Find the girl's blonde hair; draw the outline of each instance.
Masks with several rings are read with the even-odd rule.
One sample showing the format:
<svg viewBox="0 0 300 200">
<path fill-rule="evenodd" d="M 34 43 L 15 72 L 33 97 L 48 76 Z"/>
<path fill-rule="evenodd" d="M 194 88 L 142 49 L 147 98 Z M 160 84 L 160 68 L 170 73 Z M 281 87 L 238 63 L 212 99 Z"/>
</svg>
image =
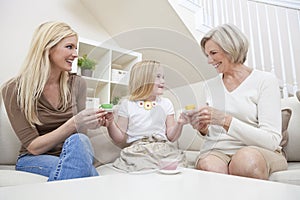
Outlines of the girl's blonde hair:
<svg viewBox="0 0 300 200">
<path fill-rule="evenodd" d="M 130 93 L 129 99 L 132 100 L 146 100 L 151 94 L 153 90 L 154 85 L 157 71 L 160 66 L 160 63 L 156 61 L 150 60 L 146 60 L 137 63 L 133 66 L 130 73 L 129 88 L 129 95 Z"/>
<path fill-rule="evenodd" d="M 47 22 L 42 24 L 35 30 L 27 56 L 18 75 L 15 79 L 17 80 L 17 101 L 20 109 L 24 111 L 26 118 L 31 125 L 37 124 L 42 125 L 38 118 L 37 109 L 38 101 L 40 98 L 50 74 L 51 70 L 51 66 L 49 58 L 49 51 L 57 44 L 63 39 L 67 37 L 74 36 L 78 37 L 77 33 L 67 24 L 62 22 L 52 22 Z M 60 76 L 60 88 L 61 100 L 63 105 L 62 110 L 63 111 L 67 109 L 68 101 L 70 97 L 70 93 L 68 85 L 69 72 L 63 72 Z"/>
<path fill-rule="evenodd" d="M 205 45 L 208 40 L 212 40 L 213 41 L 223 49 L 223 50 L 229 57 L 233 63 L 237 63 L 242 64 L 246 61 L 248 49 L 249 46 L 248 41 L 245 35 L 235 26 L 231 24 L 224 24 L 214 28 L 205 35 L 201 40 L 200 44 L 203 52 L 205 53 Z"/>
</svg>

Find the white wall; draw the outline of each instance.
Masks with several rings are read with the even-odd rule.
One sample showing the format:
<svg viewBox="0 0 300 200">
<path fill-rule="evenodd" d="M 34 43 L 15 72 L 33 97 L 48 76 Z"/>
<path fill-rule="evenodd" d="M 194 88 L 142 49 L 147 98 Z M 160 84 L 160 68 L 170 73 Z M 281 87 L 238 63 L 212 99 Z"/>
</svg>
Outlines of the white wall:
<svg viewBox="0 0 300 200">
<path fill-rule="evenodd" d="M 1 49 L 0 47 L 1 62 L 0 84 L 1 84 L 13 76 L 17 74 L 26 56 L 33 33 L 36 27 L 40 24 L 46 21 L 50 21 L 54 20 L 63 21 L 69 24 L 82 37 L 92 39 L 100 42 L 108 39 L 110 36 L 99 23 L 93 17 L 83 5 L 80 0 L 0 0 L 0 25 L 1 29 L 0 34 L 0 39 Z"/>
<path fill-rule="evenodd" d="M 204 92 L 205 88 L 208 89 L 207 86 L 207 82 L 205 81 L 198 81 L 200 82 L 193 83 L 178 87 L 166 90 L 163 95 L 165 97 L 169 98 L 173 104 L 175 112 L 176 118 L 178 118 L 180 114 L 180 113 L 184 111 L 186 105 L 194 104 L 197 108 L 199 108 L 206 105 L 207 99 L 211 99 L 211 97 L 206 95 Z"/>
</svg>

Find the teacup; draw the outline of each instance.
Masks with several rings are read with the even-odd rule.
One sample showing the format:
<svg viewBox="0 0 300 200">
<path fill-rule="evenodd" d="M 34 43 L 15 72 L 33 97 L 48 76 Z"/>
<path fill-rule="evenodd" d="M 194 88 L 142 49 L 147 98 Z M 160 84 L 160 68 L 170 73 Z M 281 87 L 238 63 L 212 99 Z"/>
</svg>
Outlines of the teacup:
<svg viewBox="0 0 300 200">
<path fill-rule="evenodd" d="M 165 159 L 161 159 L 159 163 L 159 169 L 162 170 L 176 170 L 178 166 L 179 162 L 177 159 L 163 158 Z"/>
<path fill-rule="evenodd" d="M 101 108 L 108 112 L 112 112 L 113 110 L 113 105 L 111 104 L 102 104 L 98 107 Z"/>
<path fill-rule="evenodd" d="M 196 109 L 196 106 L 193 104 L 189 104 L 185 106 L 183 112 L 186 114 L 188 114 L 192 112 Z"/>
</svg>

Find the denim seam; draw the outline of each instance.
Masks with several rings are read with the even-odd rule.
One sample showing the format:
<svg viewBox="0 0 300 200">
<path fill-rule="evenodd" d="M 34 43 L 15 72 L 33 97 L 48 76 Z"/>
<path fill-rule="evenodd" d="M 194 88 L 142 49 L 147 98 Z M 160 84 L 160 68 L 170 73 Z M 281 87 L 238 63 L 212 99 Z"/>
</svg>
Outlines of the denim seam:
<svg viewBox="0 0 300 200">
<path fill-rule="evenodd" d="M 64 147 L 62 150 L 61 155 L 62 153 L 61 159 L 60 159 L 55 172 L 53 179 L 56 180 L 57 180 L 59 176 L 61 171 L 61 167 L 64 159 L 65 158 L 67 153 L 66 154 L 66 149 L 68 149 Z M 69 139 L 67 139 L 65 143 L 66 146 L 70 145 L 69 144 Z"/>
</svg>

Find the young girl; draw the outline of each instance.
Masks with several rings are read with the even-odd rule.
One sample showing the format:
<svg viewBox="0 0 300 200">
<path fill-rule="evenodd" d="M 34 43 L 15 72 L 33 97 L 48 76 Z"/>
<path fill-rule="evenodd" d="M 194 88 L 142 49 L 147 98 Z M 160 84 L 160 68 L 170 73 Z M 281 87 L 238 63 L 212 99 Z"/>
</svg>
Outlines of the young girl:
<svg viewBox="0 0 300 200">
<path fill-rule="evenodd" d="M 114 122 L 112 113 L 107 115 L 107 128 L 111 138 L 117 143 L 121 143 L 125 141 L 130 145 L 122 150 L 119 158 L 113 163 L 114 167 L 128 172 L 144 170 L 157 169 L 161 158 L 170 158 L 178 160 L 181 165 L 184 164 L 185 158 L 183 153 L 177 149 L 173 142 L 177 140 L 181 133 L 183 126 L 189 122 L 185 115 L 181 114 L 177 122 L 174 120 L 174 109 L 170 100 L 166 98 L 161 97 L 165 86 L 164 73 L 160 63 L 155 61 L 141 61 L 133 66 L 130 73 L 129 90 L 129 98 L 124 99 L 120 104 L 117 123 Z"/>
</svg>

